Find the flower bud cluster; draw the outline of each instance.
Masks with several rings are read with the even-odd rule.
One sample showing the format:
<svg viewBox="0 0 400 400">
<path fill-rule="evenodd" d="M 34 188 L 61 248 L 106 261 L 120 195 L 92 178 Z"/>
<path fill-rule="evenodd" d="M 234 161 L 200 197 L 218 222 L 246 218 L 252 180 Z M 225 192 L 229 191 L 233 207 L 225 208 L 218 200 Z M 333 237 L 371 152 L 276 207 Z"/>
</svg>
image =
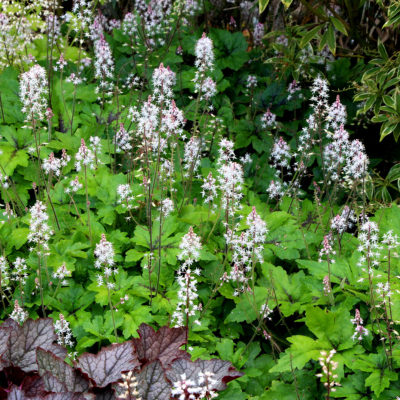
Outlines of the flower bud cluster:
<svg viewBox="0 0 400 400">
<path fill-rule="evenodd" d="M 10 318 L 12 319 L 20 325 L 24 325 L 23 324 L 28 317 L 28 313 L 20 306 L 18 300 L 16 300 L 15 299 L 14 308 L 11 314 L 10 313 Z"/>
<path fill-rule="evenodd" d="M 355 317 L 349 321 L 353 324 L 355 325 L 355 331 L 352 337 L 353 340 L 357 338 L 360 342 L 363 338 L 363 337 L 368 335 L 368 331 L 363 325 L 363 320 L 358 309 L 356 309 L 355 312 Z"/>
</svg>

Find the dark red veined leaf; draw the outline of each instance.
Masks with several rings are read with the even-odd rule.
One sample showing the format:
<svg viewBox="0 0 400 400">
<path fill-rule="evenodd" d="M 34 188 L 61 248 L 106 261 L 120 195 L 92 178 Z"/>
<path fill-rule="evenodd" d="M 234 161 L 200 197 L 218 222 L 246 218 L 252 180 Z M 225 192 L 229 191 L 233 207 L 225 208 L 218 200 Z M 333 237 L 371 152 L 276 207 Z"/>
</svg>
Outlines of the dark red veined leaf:
<svg viewBox="0 0 400 400">
<path fill-rule="evenodd" d="M 12 329 L 9 327 L 4 327 L 0 326 L 0 357 L 6 350 L 8 345 L 9 337 L 10 334 Z"/>
<path fill-rule="evenodd" d="M 127 390 L 119 384 L 114 384 L 113 387 L 115 390 L 117 399 L 134 400 L 138 399 L 145 400 L 169 400 L 171 395 L 171 386 L 166 379 L 164 369 L 159 361 L 155 361 L 145 365 L 139 373 L 133 374 L 133 378 L 136 380 L 136 384 L 132 389 L 131 393 L 127 393 Z M 135 397 L 133 392 L 135 390 L 139 393 Z M 124 382 L 129 385 L 129 379 Z"/>
<path fill-rule="evenodd" d="M 9 364 L 4 361 L 1 360 L 1 355 L 7 350 L 9 343 L 9 336 L 12 330 L 18 330 L 19 325 L 12 319 L 10 318 L 0 325 L 0 370 L 2 369 L 2 365 L 4 365 L 4 367 Z"/>
<path fill-rule="evenodd" d="M 54 331 L 53 322 L 51 318 L 45 318 L 36 320 L 29 319 L 21 326 L 13 327 L 11 331 L 7 334 L 6 347 L 5 351 L 1 355 L 2 360 L 5 365 L 10 365 L 17 366 L 26 372 L 37 371 L 38 367 L 36 361 L 36 349 L 39 347 L 52 352 L 57 356 L 63 358 L 67 355 L 67 351 L 61 346 L 55 343 L 57 337 Z"/>
<path fill-rule="evenodd" d="M 7 399 L 10 400 L 23 400 L 28 399 L 23 390 L 19 389 L 17 386 L 13 385 L 9 391 Z"/>
<path fill-rule="evenodd" d="M 97 387 L 104 387 L 111 383 L 118 381 L 121 377 L 122 372 L 133 370 L 140 365 L 132 342 L 128 341 L 120 344 L 113 344 L 103 349 L 97 354 L 84 353 L 79 358 L 75 364 L 86 375 L 95 383 Z"/>
<path fill-rule="evenodd" d="M 87 397 L 79 393 L 71 393 L 65 392 L 67 393 L 51 393 L 40 399 L 41 400 L 88 400 Z M 31 400 L 33 399 L 28 399 Z"/>
<path fill-rule="evenodd" d="M 2 329 L 9 328 L 14 329 L 18 329 L 19 325 L 18 323 L 11 318 L 7 318 L 0 326 L 0 332 Z"/>
<path fill-rule="evenodd" d="M 159 361 L 155 361 L 150 363 L 143 367 L 139 374 L 135 375 L 138 381 L 138 385 L 139 397 L 143 400 L 166 400 L 170 399 L 171 393 L 171 385 L 167 382 L 163 367 Z"/>
<path fill-rule="evenodd" d="M 8 400 L 86 400 L 84 396 L 80 394 L 72 393 L 51 393 L 44 396 L 29 396 L 21 389 L 15 385 L 13 385 L 10 390 L 8 394 Z"/>
<path fill-rule="evenodd" d="M 36 374 L 28 375 L 24 378 L 21 387 L 28 396 L 42 396 L 45 390 L 44 383 L 42 378 Z"/>
<path fill-rule="evenodd" d="M 184 358 L 189 359 L 190 357 L 188 353 L 180 349 L 181 346 L 186 343 L 186 332 L 185 328 L 177 328 L 161 327 L 157 332 L 150 326 L 145 324 L 141 324 L 138 330 L 140 336 L 139 339 L 132 339 L 137 352 L 139 360 L 143 364 L 157 360 L 159 360 L 165 369 L 174 360 L 178 358 Z"/>
<path fill-rule="evenodd" d="M 68 391 L 65 385 L 63 384 L 58 380 L 50 373 L 49 372 L 45 372 L 42 376 L 42 377 L 44 384 L 45 389 L 50 392 L 57 393 L 61 393 L 66 392 Z"/>
<path fill-rule="evenodd" d="M 65 387 L 68 392 L 80 393 L 83 392 L 89 388 L 89 382 L 69 365 L 60 358 L 48 351 L 38 348 L 36 352 L 37 362 L 39 368 L 38 371 L 41 376 L 47 373 L 53 376 L 60 383 Z M 54 388 L 56 384 L 48 375 L 45 380 L 46 384 L 51 384 L 53 389 L 47 388 L 48 391 L 56 392 Z"/>
<path fill-rule="evenodd" d="M 171 369 L 166 371 L 167 378 L 173 383 L 179 381 L 184 374 L 188 380 L 198 383 L 199 375 L 201 373 L 212 372 L 212 379 L 216 381 L 213 385 L 213 390 L 220 391 L 225 389 L 228 382 L 242 376 L 243 374 L 235 369 L 230 362 L 216 359 L 208 360 L 196 360 L 195 362 L 185 359 L 177 359 L 171 365 Z"/>
</svg>

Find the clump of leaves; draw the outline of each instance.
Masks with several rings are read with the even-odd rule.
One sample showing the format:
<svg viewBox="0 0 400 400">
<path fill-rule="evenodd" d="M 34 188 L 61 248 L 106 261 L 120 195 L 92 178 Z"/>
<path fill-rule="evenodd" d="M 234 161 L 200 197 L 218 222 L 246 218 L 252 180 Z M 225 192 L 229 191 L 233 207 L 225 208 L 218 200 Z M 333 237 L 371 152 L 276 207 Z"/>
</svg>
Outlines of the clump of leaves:
<svg viewBox="0 0 400 400">
<path fill-rule="evenodd" d="M 235 369 L 230 362 L 216 359 L 191 361 L 188 353 L 180 349 L 186 342 L 186 329 L 163 327 L 156 332 L 150 326 L 143 324 L 138 328 L 139 338 L 115 344 L 102 348 L 97 354 L 85 353 L 72 362 L 67 357 L 67 350 L 57 343 L 57 336 L 54 330 L 52 318 L 43 318 L 36 320 L 29 319 L 21 326 L 11 319 L 6 320 L 0 327 L 0 399 L 101 399 L 173 399 L 176 392 L 177 382 L 184 380 L 195 383 L 198 390 L 207 397 L 226 388 L 226 383 L 243 375 Z M 189 398 L 189 392 L 182 391 L 179 398 Z M 205 379 L 198 379 L 204 376 L 212 376 L 212 384 Z"/>
</svg>

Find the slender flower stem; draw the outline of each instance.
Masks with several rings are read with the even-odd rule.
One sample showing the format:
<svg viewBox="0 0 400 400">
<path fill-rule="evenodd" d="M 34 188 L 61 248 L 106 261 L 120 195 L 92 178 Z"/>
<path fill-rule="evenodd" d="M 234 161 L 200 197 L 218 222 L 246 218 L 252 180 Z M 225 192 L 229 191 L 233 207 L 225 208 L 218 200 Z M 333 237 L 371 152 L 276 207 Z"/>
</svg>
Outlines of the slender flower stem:
<svg viewBox="0 0 400 400">
<path fill-rule="evenodd" d="M 111 313 L 112 322 L 113 322 L 114 333 L 117 343 L 118 341 L 118 336 L 116 328 L 115 318 L 114 313 L 114 309 L 112 305 L 110 289 L 107 285 L 108 299 L 109 305 Z"/>
<path fill-rule="evenodd" d="M 84 168 L 85 182 L 85 189 L 86 201 L 87 217 L 87 221 L 89 233 L 89 237 L 91 244 L 92 242 L 92 236 L 90 218 L 90 202 L 88 197 L 88 193 L 87 174 L 87 168 L 85 164 Z"/>
</svg>

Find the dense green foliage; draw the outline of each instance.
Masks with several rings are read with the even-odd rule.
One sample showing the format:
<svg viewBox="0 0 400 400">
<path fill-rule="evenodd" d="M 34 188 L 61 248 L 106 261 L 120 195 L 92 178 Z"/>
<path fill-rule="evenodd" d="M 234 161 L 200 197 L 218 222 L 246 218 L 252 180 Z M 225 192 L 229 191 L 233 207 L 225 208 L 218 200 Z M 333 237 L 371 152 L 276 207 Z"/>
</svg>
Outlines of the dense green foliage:
<svg viewBox="0 0 400 400">
<path fill-rule="evenodd" d="M 400 210 L 396 203 L 400 173 L 399 165 L 380 162 L 387 157 L 374 149 L 380 136 L 372 130 L 379 123 L 381 138 L 400 135 L 397 53 L 392 45 L 366 39 L 359 61 L 348 56 L 358 52 L 342 41 L 354 32 L 354 16 L 348 22 L 343 3 L 331 17 L 321 2 L 285 1 L 280 12 L 287 23 L 279 30 L 266 31 L 258 38 L 253 18 L 268 19 L 279 2 L 260 1 L 261 17 L 256 2 L 248 9 L 207 1 L 189 13 L 180 1 L 154 26 L 147 21 L 149 9 L 139 11 L 131 4 L 119 7 L 89 1 L 86 14 L 79 8 L 62 11 L 46 5 L 19 8 L 17 3 L 1 4 L 7 18 L 1 42 L 0 107 L 0 170 L 1 198 L 0 229 L 0 317 L 3 322 L 10 316 L 22 325 L 27 318 L 68 322 L 73 335 L 64 343 L 70 352 L 67 363 L 86 352 L 98 354 L 101 347 L 137 339 L 140 325 L 186 327 L 188 349 L 192 358 L 227 360 L 244 375 L 230 383 L 217 397 L 232 400 L 396 399 L 400 394 L 400 333 L 400 264 L 399 260 Z M 385 30 L 399 27 L 395 1 L 389 10 L 386 4 L 373 5 L 389 16 Z M 198 44 L 202 37 L 212 41 L 214 58 L 209 64 L 199 56 Z M 317 16 L 309 25 L 295 20 L 307 12 Z M 171 70 L 175 75 L 167 85 L 155 75 L 169 76 Z M 215 82 L 215 92 L 203 88 L 209 78 Z M 54 24 L 48 15 L 70 15 Z M 111 17 L 123 18 L 122 26 L 110 22 Z M 370 2 L 359 1 L 358 13 Z M 0 383 L 4 389 L 5 374 L 0 370 Z M 169 394 L 159 399 L 187 398 Z M 304 6 L 290 21 L 288 14 Z M 133 12 L 130 26 L 125 11 Z M 12 23 L 14 17 L 27 29 Z M 323 371 L 324 362 L 332 376 Z"/>
</svg>

